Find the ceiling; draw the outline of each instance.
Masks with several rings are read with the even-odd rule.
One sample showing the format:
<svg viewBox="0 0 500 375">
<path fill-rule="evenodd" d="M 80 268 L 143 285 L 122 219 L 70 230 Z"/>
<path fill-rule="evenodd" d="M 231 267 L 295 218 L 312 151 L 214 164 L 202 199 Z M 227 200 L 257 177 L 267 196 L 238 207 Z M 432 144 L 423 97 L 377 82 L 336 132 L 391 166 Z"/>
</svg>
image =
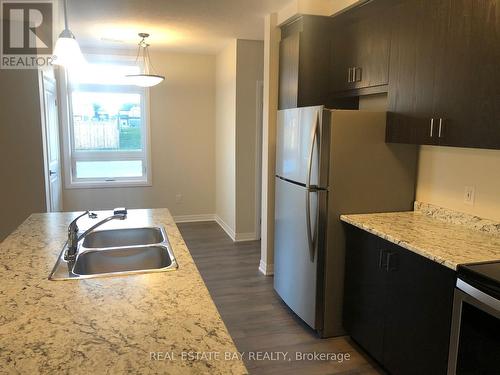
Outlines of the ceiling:
<svg viewBox="0 0 500 375">
<path fill-rule="evenodd" d="M 83 48 L 103 48 L 126 49 L 135 48 L 139 39 L 136 33 L 147 32 L 151 34 L 150 41 L 153 49 L 205 53 L 216 53 L 231 39 L 237 38 L 241 39 L 262 40 L 264 35 L 264 15 L 281 10 L 291 0 L 84 0 L 68 0 L 68 8 L 69 26 Z"/>
</svg>

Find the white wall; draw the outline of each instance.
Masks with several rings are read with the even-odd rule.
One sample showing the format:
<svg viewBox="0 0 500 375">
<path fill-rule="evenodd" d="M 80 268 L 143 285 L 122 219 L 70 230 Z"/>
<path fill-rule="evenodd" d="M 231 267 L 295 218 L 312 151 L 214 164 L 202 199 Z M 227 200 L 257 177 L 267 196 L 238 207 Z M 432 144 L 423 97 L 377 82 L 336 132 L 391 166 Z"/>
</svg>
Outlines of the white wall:
<svg viewBox="0 0 500 375">
<path fill-rule="evenodd" d="M 42 134 L 38 77 L 36 70 L 0 70 L 0 174 L 1 178 L 0 191 L 2 205 L 0 209 L 0 241 L 19 225 L 33 212 L 46 212 L 45 189 L 43 167 Z"/>
<path fill-rule="evenodd" d="M 277 25 L 278 21 L 278 15 L 274 13 L 265 17 L 264 58 L 264 74 L 263 117 L 262 154 L 262 197 L 261 210 L 262 214 L 261 233 L 261 257 L 259 266 L 259 270 L 266 275 L 273 275 L 274 253 L 274 220 L 275 170 L 275 160 L 276 128 L 278 101 L 279 53 L 280 30 Z"/>
<path fill-rule="evenodd" d="M 216 59 L 216 138 L 215 142 L 216 152 L 216 205 L 215 212 L 225 229 L 235 234 L 236 227 L 236 137 L 236 40 L 232 40 L 217 56 Z"/>
<path fill-rule="evenodd" d="M 289 4 L 279 11 L 277 17 L 277 23 L 280 25 L 296 17 L 297 15 L 302 14 L 330 16 L 344 11 L 367 0 L 292 0 Z"/>
<path fill-rule="evenodd" d="M 168 207 L 174 216 L 197 215 L 212 215 L 215 211 L 215 57 L 211 55 L 156 52 L 153 49 L 151 58 L 156 70 L 166 76 L 166 81 L 150 89 L 150 112 L 153 179 L 151 187 L 112 188 L 94 189 L 63 189 L 64 209 L 68 211 L 90 209 L 106 209 L 122 206 L 130 208 L 147 208 Z M 175 201 L 177 193 L 182 195 L 180 202 Z"/>
<path fill-rule="evenodd" d="M 261 122 L 257 118 L 257 82 L 263 80 L 263 43 L 259 41 L 241 40 L 233 40 L 217 55 L 216 62 L 216 213 L 218 222 L 234 240 L 243 240 L 259 238 L 256 232 L 256 175 L 257 161 L 256 148 L 257 124 Z"/>
<path fill-rule="evenodd" d="M 416 199 L 420 201 L 494 220 L 500 220 L 500 151 L 464 148 L 429 146 L 420 146 L 419 151 L 419 161 L 416 191 Z M 387 110 L 387 94 L 382 94 L 365 96 L 360 98 L 360 110 Z M 475 198 L 474 205 L 464 204 L 465 186 L 475 186 Z"/>
<path fill-rule="evenodd" d="M 420 201 L 494 220 L 500 220 L 500 151 L 464 148 L 429 146 L 420 146 L 419 151 L 419 161 L 416 191 L 416 199 Z M 387 110 L 387 94 L 378 94 L 361 97 L 359 105 L 361 110 Z M 465 186 L 475 186 L 475 200 L 473 205 L 464 204 Z"/>
<path fill-rule="evenodd" d="M 261 123 L 257 116 L 263 116 L 256 111 L 259 106 L 257 102 L 257 83 L 263 79 L 263 41 L 237 40 L 237 54 L 236 59 L 237 63 L 236 74 L 236 233 L 242 238 L 260 238 L 260 233 L 256 234 L 256 179 L 257 157 L 256 153 L 257 147 L 257 125 Z"/>
<path fill-rule="evenodd" d="M 500 151 L 446 147 L 420 146 L 417 191 L 417 200 L 448 208 L 482 217 L 500 221 Z M 465 186 L 475 186 L 475 201 L 473 206 L 464 203 Z"/>
</svg>

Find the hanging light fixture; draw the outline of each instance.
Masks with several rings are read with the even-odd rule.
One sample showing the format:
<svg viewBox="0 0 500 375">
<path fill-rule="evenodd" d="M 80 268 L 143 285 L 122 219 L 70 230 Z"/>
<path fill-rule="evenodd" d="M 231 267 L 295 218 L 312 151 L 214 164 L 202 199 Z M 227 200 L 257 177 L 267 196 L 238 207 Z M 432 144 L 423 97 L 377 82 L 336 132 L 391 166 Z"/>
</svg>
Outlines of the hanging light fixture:
<svg viewBox="0 0 500 375">
<path fill-rule="evenodd" d="M 126 75 L 126 76 L 132 84 L 143 87 L 149 87 L 154 86 L 162 82 L 166 78 L 160 75 L 154 74 L 155 72 L 150 60 L 149 51 L 149 44 L 145 41 L 151 35 L 147 33 L 138 33 L 141 40 L 138 45 L 138 51 L 136 59 L 136 64 L 140 57 L 142 57 L 144 69 L 144 73 L 140 74 L 130 75 Z"/>
<path fill-rule="evenodd" d="M 54 49 L 52 64 L 62 66 L 66 68 L 77 67 L 84 64 L 85 60 L 75 37 L 68 27 L 67 8 L 67 1 L 64 0 L 63 4 L 64 8 L 64 19 L 65 27 L 59 36 Z"/>
</svg>

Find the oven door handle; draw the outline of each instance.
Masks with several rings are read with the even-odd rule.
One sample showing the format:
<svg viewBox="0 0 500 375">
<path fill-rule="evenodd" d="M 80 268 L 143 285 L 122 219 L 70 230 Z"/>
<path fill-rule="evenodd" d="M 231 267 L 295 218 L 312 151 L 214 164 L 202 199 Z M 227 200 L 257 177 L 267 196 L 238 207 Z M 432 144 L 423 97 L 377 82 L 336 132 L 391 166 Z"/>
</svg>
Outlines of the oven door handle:
<svg viewBox="0 0 500 375">
<path fill-rule="evenodd" d="M 500 301 L 469 284 L 459 278 L 458 278 L 456 283 L 456 287 L 473 298 L 493 309 L 500 312 Z"/>
</svg>

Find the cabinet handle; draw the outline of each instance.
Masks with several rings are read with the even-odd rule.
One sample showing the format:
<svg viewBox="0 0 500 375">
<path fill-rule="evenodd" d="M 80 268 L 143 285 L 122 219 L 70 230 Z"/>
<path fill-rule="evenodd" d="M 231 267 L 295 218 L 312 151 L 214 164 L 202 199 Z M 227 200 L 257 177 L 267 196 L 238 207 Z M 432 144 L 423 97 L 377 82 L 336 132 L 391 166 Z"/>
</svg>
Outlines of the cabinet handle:
<svg viewBox="0 0 500 375">
<path fill-rule="evenodd" d="M 387 268 L 387 263 L 384 264 L 384 258 L 386 259 L 388 258 L 383 256 L 387 254 L 386 253 L 384 250 L 380 250 L 379 253 L 379 268 Z"/>
<path fill-rule="evenodd" d="M 441 138 L 442 136 L 442 126 L 443 120 L 441 117 L 439 120 L 438 134 L 438 138 Z"/>
<path fill-rule="evenodd" d="M 352 77 L 351 79 L 352 75 L 352 68 L 349 68 L 348 71 L 348 83 L 351 83 L 352 81 Z"/>
<path fill-rule="evenodd" d="M 430 138 L 433 138 L 434 124 L 434 118 L 431 118 L 430 123 Z"/>
<path fill-rule="evenodd" d="M 397 270 L 397 264 L 393 265 L 390 264 L 392 263 L 396 263 L 397 259 L 397 254 L 392 252 L 388 252 L 387 255 L 386 271 L 389 272 Z M 391 262 L 391 259 L 393 259 L 393 262 Z"/>
<path fill-rule="evenodd" d="M 362 80 L 362 68 L 358 67 L 355 67 L 354 70 L 354 82 L 358 82 Z M 359 71 L 359 76 L 358 74 Z"/>
</svg>

